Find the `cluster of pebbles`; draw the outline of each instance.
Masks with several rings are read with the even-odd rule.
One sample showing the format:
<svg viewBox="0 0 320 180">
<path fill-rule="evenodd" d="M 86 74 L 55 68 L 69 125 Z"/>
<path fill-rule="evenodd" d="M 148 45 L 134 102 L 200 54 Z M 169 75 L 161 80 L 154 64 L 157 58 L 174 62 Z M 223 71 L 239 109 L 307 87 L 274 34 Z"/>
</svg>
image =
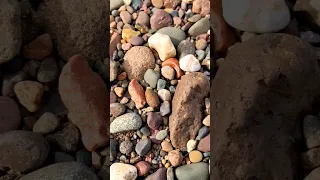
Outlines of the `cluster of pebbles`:
<svg viewBox="0 0 320 180">
<path fill-rule="evenodd" d="M 123 179 L 172 180 L 176 179 L 183 180 L 194 179 L 205 180 L 209 179 L 210 147 L 210 102 L 209 98 L 210 80 L 210 0 L 110 0 L 110 32 L 111 36 L 110 49 L 110 81 L 111 85 L 110 96 L 110 159 L 111 163 L 110 170 L 110 179 L 115 180 Z"/>
</svg>

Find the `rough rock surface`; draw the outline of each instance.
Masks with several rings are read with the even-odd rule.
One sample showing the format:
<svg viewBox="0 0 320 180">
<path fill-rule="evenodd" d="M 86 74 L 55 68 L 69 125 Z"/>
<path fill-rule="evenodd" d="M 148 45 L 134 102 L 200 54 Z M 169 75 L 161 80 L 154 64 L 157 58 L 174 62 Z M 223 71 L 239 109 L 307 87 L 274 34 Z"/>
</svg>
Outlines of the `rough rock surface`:
<svg viewBox="0 0 320 180">
<path fill-rule="evenodd" d="M 172 144 L 175 148 L 179 148 L 186 147 L 187 141 L 190 139 L 195 139 L 197 133 L 201 126 L 201 121 L 203 117 L 202 103 L 209 92 L 210 87 L 210 83 L 208 78 L 202 73 L 195 72 L 184 76 L 182 78 L 176 89 L 175 94 L 172 101 L 172 113 L 169 118 L 170 138 L 172 140 Z"/>
<path fill-rule="evenodd" d="M 309 44 L 294 36 L 282 34 L 269 34 L 256 36 L 232 48 L 218 72 L 213 82 L 214 86 L 211 90 L 212 101 L 210 117 L 215 120 L 211 134 L 213 139 L 212 154 L 214 154 L 211 178 L 216 180 L 225 179 L 233 180 L 240 179 L 257 179 L 261 180 L 274 179 L 297 179 L 298 167 L 297 155 L 293 146 L 292 133 L 296 125 L 299 113 L 305 110 L 310 110 L 312 103 L 319 94 L 319 84 L 315 83 L 320 77 L 320 71 L 313 48 Z"/>
</svg>

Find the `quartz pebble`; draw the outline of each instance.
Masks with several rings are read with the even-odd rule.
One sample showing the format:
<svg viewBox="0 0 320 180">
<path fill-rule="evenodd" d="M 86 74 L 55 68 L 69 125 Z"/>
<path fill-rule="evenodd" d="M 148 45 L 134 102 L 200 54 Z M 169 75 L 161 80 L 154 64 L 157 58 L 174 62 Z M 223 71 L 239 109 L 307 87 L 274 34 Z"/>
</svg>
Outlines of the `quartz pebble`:
<svg viewBox="0 0 320 180">
<path fill-rule="evenodd" d="M 157 34 L 152 35 L 148 40 L 149 47 L 155 49 L 158 53 L 161 60 L 164 61 L 169 58 L 175 57 L 176 55 L 176 50 L 169 36 L 164 34 L 159 33 L 155 33 Z"/>
<path fill-rule="evenodd" d="M 171 101 L 171 94 L 169 90 L 165 89 L 162 89 L 158 91 L 158 95 L 162 101 Z"/>
<path fill-rule="evenodd" d="M 136 179 L 138 175 L 137 168 L 135 166 L 127 164 L 121 163 L 113 163 L 110 167 L 110 180 L 114 180 L 125 179 L 132 180 Z"/>
<path fill-rule="evenodd" d="M 199 60 L 193 55 L 190 54 L 185 56 L 179 60 L 180 68 L 185 71 L 191 72 L 195 72 L 200 70 L 201 68 L 201 66 Z"/>
</svg>

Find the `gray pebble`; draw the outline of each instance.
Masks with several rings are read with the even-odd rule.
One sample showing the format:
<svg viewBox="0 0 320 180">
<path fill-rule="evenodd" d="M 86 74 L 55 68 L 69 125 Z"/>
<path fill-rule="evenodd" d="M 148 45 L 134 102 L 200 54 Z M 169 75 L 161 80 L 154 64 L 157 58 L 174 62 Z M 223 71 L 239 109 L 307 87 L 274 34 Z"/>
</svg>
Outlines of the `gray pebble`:
<svg viewBox="0 0 320 180">
<path fill-rule="evenodd" d="M 143 139 L 141 139 L 136 145 L 135 149 L 136 153 L 140 156 L 143 156 L 147 154 L 151 147 L 151 140 L 147 138 Z"/>
<path fill-rule="evenodd" d="M 156 139 L 159 140 L 163 140 L 167 137 L 168 133 L 168 131 L 166 130 L 163 130 L 159 131 L 156 135 Z"/>
<path fill-rule="evenodd" d="M 125 132 L 139 129 L 141 127 L 142 123 L 141 117 L 138 114 L 134 113 L 127 113 L 125 114 L 120 116 L 116 118 L 111 122 L 110 127 L 110 133 L 114 133 Z"/>
<path fill-rule="evenodd" d="M 153 69 L 149 69 L 145 72 L 144 76 L 144 80 L 147 81 L 145 82 L 149 84 L 151 88 L 155 88 L 157 85 L 157 83 L 160 77 L 160 73 L 153 70 Z"/>
<path fill-rule="evenodd" d="M 122 154 L 124 154 L 129 155 L 132 151 L 133 147 L 133 143 L 131 141 L 127 140 L 125 141 L 123 141 L 120 145 L 119 149 Z"/>
<path fill-rule="evenodd" d="M 198 133 L 198 137 L 197 135 L 196 140 L 200 140 L 206 136 L 206 134 L 207 136 L 209 132 L 209 128 L 207 126 L 203 126 L 202 129 L 201 127 Z"/>
<path fill-rule="evenodd" d="M 177 49 L 179 56 L 180 59 L 185 56 L 189 54 L 194 54 L 196 52 L 194 43 L 189 40 L 184 40 L 180 42 L 177 48 Z"/>
<path fill-rule="evenodd" d="M 151 133 L 150 132 L 148 128 L 146 127 L 141 128 L 140 130 L 144 135 L 149 136 L 150 136 Z"/>
<path fill-rule="evenodd" d="M 202 61 L 205 57 L 206 55 L 205 51 L 201 50 L 196 50 L 196 55 L 197 53 L 198 60 Z"/>
<path fill-rule="evenodd" d="M 198 21 L 190 27 L 189 31 L 188 32 L 190 35 L 195 37 L 201 34 L 206 33 L 207 33 L 207 32 L 210 28 L 210 22 L 208 18 L 202 18 L 202 19 Z"/>
<path fill-rule="evenodd" d="M 166 101 L 165 101 L 161 104 L 160 108 L 160 112 L 162 116 L 163 116 L 167 115 L 171 113 L 171 109 L 170 102 Z"/>
<path fill-rule="evenodd" d="M 157 90 L 165 89 L 166 85 L 166 81 L 162 79 L 159 79 L 157 83 Z"/>
<path fill-rule="evenodd" d="M 114 10 L 111 12 L 112 16 L 117 17 L 115 16 L 119 16 L 119 11 L 118 10 Z"/>
<path fill-rule="evenodd" d="M 54 153 L 54 155 L 55 163 L 64 162 L 75 161 L 75 158 L 72 156 L 64 152 L 63 152 L 58 151 Z"/>
</svg>

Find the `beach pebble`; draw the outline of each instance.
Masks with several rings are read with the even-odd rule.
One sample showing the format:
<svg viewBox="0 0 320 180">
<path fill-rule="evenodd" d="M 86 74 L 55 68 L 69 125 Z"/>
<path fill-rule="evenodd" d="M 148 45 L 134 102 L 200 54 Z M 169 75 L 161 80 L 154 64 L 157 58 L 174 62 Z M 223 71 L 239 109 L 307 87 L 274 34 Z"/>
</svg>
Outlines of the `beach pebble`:
<svg viewBox="0 0 320 180">
<path fill-rule="evenodd" d="M 210 127 L 210 115 L 206 116 L 202 122 L 204 125 Z"/>
<path fill-rule="evenodd" d="M 145 139 L 141 139 L 136 145 L 135 149 L 136 153 L 140 156 L 143 156 L 147 154 L 151 148 L 151 143 L 150 139 L 146 138 Z"/>
<path fill-rule="evenodd" d="M 150 171 L 151 167 L 151 165 L 147 162 L 145 161 L 142 161 L 138 162 L 136 165 L 135 163 L 135 167 L 136 167 L 138 172 L 138 176 L 143 176 L 145 175 Z"/>
<path fill-rule="evenodd" d="M 201 180 L 205 180 L 209 179 L 209 164 L 202 162 L 198 163 L 197 163 L 185 165 L 179 167 L 175 169 L 175 174 L 178 180 L 195 180 L 193 179 Z"/>
<path fill-rule="evenodd" d="M 124 154 L 129 155 L 132 151 L 133 147 L 133 143 L 131 141 L 127 140 L 125 141 L 124 141 L 121 143 L 120 144 L 119 149 L 122 154 Z"/>
<path fill-rule="evenodd" d="M 146 103 L 146 99 L 144 91 L 142 86 L 139 84 L 137 80 L 133 79 L 129 84 L 128 89 L 129 95 L 130 93 L 131 98 L 135 103 L 136 108 L 139 109 L 143 108 Z"/>
<path fill-rule="evenodd" d="M 143 44 L 144 42 L 143 38 L 139 36 L 135 36 L 131 38 L 130 43 L 135 46 L 139 46 Z"/>
<path fill-rule="evenodd" d="M 305 40 L 312 44 L 315 44 L 320 43 L 320 35 L 314 32 L 310 31 L 304 31 L 306 32 L 301 32 L 300 35 L 301 39 Z"/>
<path fill-rule="evenodd" d="M 42 35 L 41 35 L 28 44 L 23 47 L 23 53 L 24 57 L 29 58 L 27 59 L 41 60 L 48 56 L 52 53 L 53 49 L 53 46 L 51 38 L 49 34 L 44 34 Z"/>
<path fill-rule="evenodd" d="M 175 180 L 174 177 L 174 171 L 172 167 L 169 167 L 167 170 L 167 180 Z"/>
<path fill-rule="evenodd" d="M 123 1 L 115 0 L 110 0 L 110 11 L 117 9 L 122 6 L 124 2 Z"/>
<path fill-rule="evenodd" d="M 164 140 L 168 135 L 168 131 L 166 130 L 163 130 L 159 131 L 156 135 L 156 139 L 162 141 L 160 140 Z"/>
<path fill-rule="evenodd" d="M 169 90 L 165 89 L 162 89 L 158 91 L 158 95 L 162 101 L 171 101 L 171 94 Z"/>
<path fill-rule="evenodd" d="M 53 132 L 59 126 L 60 122 L 60 120 L 53 114 L 49 112 L 46 112 L 40 117 L 34 125 L 33 128 L 33 132 L 35 132 L 43 134 L 47 134 Z"/>
<path fill-rule="evenodd" d="M 158 96 L 156 92 L 155 92 L 149 87 L 147 87 L 145 93 L 145 95 L 147 103 L 150 107 L 156 108 L 160 105 L 160 101 Z"/>
<path fill-rule="evenodd" d="M 118 150 L 118 145 L 119 145 L 117 141 L 114 139 L 110 139 L 110 161 L 114 161 L 116 159 Z"/>
<path fill-rule="evenodd" d="M 201 68 L 201 66 L 199 60 L 191 54 L 185 56 L 179 60 L 180 68 L 185 71 L 191 72 L 195 72 L 200 70 Z"/>
<path fill-rule="evenodd" d="M 164 34 L 169 36 L 174 46 L 177 47 L 181 41 L 185 40 L 186 39 L 186 35 L 184 31 L 179 28 L 173 27 L 164 27 L 160 29 L 156 32 L 159 33 Z"/>
<path fill-rule="evenodd" d="M 207 46 L 207 41 L 204 39 L 200 39 L 196 41 L 196 49 L 199 50 L 204 50 Z"/>
<path fill-rule="evenodd" d="M 117 117 L 123 114 L 124 112 L 125 114 L 126 109 L 124 105 L 119 103 L 113 103 L 111 104 L 110 105 L 110 115 L 114 117 Z"/>
<path fill-rule="evenodd" d="M 160 125 L 164 122 L 163 121 L 161 114 L 158 112 L 149 112 L 147 118 L 147 123 L 150 128 L 154 130 L 159 130 Z"/>
<path fill-rule="evenodd" d="M 194 54 L 196 50 L 195 51 L 195 47 L 194 43 L 189 40 L 184 40 L 180 42 L 177 49 L 179 56 L 179 58 L 183 58 L 185 56 L 190 54 Z"/>
<path fill-rule="evenodd" d="M 293 8 L 294 11 L 299 11 L 306 12 L 311 18 L 307 19 L 309 20 L 313 23 L 318 25 L 319 27 L 320 25 L 320 19 L 319 15 L 320 9 L 320 2 L 317 0 L 308 0 L 310 1 L 302 0 L 297 0 Z"/>
<path fill-rule="evenodd" d="M 164 141 L 162 141 L 161 146 L 162 150 L 166 152 L 170 152 L 174 149 L 173 148 L 170 142 Z"/>
<path fill-rule="evenodd" d="M 161 7 L 162 9 L 163 4 L 163 0 L 151 0 L 153 6 L 160 9 Z"/>
<path fill-rule="evenodd" d="M 144 11 L 140 11 L 136 20 L 136 26 L 137 24 L 141 25 L 146 26 L 148 27 L 150 24 L 150 18 L 146 12 Z"/>
<path fill-rule="evenodd" d="M 159 33 L 155 33 L 157 34 L 152 35 L 148 40 L 149 47 L 156 50 L 158 53 L 161 60 L 164 61 L 169 58 L 175 57 L 176 55 L 176 50 L 168 35 L 163 34 Z"/>
<path fill-rule="evenodd" d="M 145 180 L 166 180 L 166 168 L 159 168 L 157 171 L 147 177 Z"/>
<path fill-rule="evenodd" d="M 159 79 L 157 83 L 157 89 L 158 91 L 165 88 L 166 87 L 166 83 L 167 83 L 165 80 L 161 79 Z"/>
<path fill-rule="evenodd" d="M 129 164 L 119 163 L 113 163 L 110 167 L 110 180 L 121 180 L 119 179 L 126 180 L 134 180 L 136 179 L 138 175 L 137 168 L 134 166 Z"/>
<path fill-rule="evenodd" d="M 198 137 L 197 135 L 196 140 L 199 140 L 206 136 L 209 132 L 209 128 L 205 126 L 204 126 L 202 127 L 201 127 L 198 133 Z"/>
<path fill-rule="evenodd" d="M 139 129 L 141 127 L 142 123 L 141 117 L 138 114 L 134 113 L 127 113 L 125 114 L 120 116 L 116 118 L 111 122 L 110 127 L 110 133 L 114 133 L 130 131 Z"/>
<path fill-rule="evenodd" d="M 168 159 L 171 164 L 171 165 L 175 167 L 180 165 L 183 159 L 183 156 L 179 150 L 172 150 L 174 151 L 170 151 L 168 154 Z"/>
<path fill-rule="evenodd" d="M 160 108 L 160 112 L 162 116 L 165 116 L 171 113 L 171 107 L 170 102 L 166 101 L 165 101 L 161 104 Z"/>
<path fill-rule="evenodd" d="M 192 163 L 196 163 L 201 161 L 203 158 L 203 156 L 201 152 L 196 150 L 194 150 L 190 152 L 189 155 L 189 159 Z"/>
<path fill-rule="evenodd" d="M 188 141 L 187 144 L 187 152 L 190 152 L 196 148 L 197 142 L 196 140 L 192 140 L 192 139 Z"/>
<path fill-rule="evenodd" d="M 156 88 L 158 80 L 159 80 L 160 76 L 159 72 L 153 70 L 153 69 L 149 69 L 145 72 L 144 77 L 145 82 L 149 84 L 151 88 Z"/>
<path fill-rule="evenodd" d="M 165 11 L 161 9 L 158 10 L 151 16 L 150 21 L 151 28 L 157 30 L 162 28 L 165 27 L 170 26 L 168 25 L 172 24 L 172 19 L 170 15 Z"/>
<path fill-rule="evenodd" d="M 125 24 L 130 24 L 132 20 L 132 17 L 130 13 L 126 11 L 122 11 L 120 14 L 120 16 L 122 20 Z"/>
<path fill-rule="evenodd" d="M 45 58 L 42 62 L 38 70 L 37 75 L 37 80 L 42 83 L 49 83 L 55 81 L 59 75 L 59 68 L 56 62 L 56 59 L 54 58 Z"/>
<path fill-rule="evenodd" d="M 136 36 L 140 36 L 141 33 L 138 31 L 136 31 L 130 28 L 125 28 L 129 25 L 127 24 L 125 24 L 121 33 L 122 33 L 122 39 L 126 41 L 127 42 L 131 42 L 129 41 L 133 38 L 132 37 Z"/>
<path fill-rule="evenodd" d="M 198 21 L 194 24 L 192 25 L 188 31 L 188 32 L 191 36 L 195 37 L 201 34 L 207 33 L 207 32 L 210 28 L 210 22 L 208 18 L 202 18 L 202 19 Z"/>
<path fill-rule="evenodd" d="M 168 66 L 165 66 L 161 68 L 161 72 L 162 76 L 163 76 L 167 79 L 169 80 L 173 80 L 175 76 L 175 71 L 172 67 Z"/>
<path fill-rule="evenodd" d="M 200 16 L 205 16 L 209 14 L 210 12 L 210 1 L 208 0 L 195 0 L 193 1 L 192 12 L 195 13 L 202 15 Z"/>
</svg>

